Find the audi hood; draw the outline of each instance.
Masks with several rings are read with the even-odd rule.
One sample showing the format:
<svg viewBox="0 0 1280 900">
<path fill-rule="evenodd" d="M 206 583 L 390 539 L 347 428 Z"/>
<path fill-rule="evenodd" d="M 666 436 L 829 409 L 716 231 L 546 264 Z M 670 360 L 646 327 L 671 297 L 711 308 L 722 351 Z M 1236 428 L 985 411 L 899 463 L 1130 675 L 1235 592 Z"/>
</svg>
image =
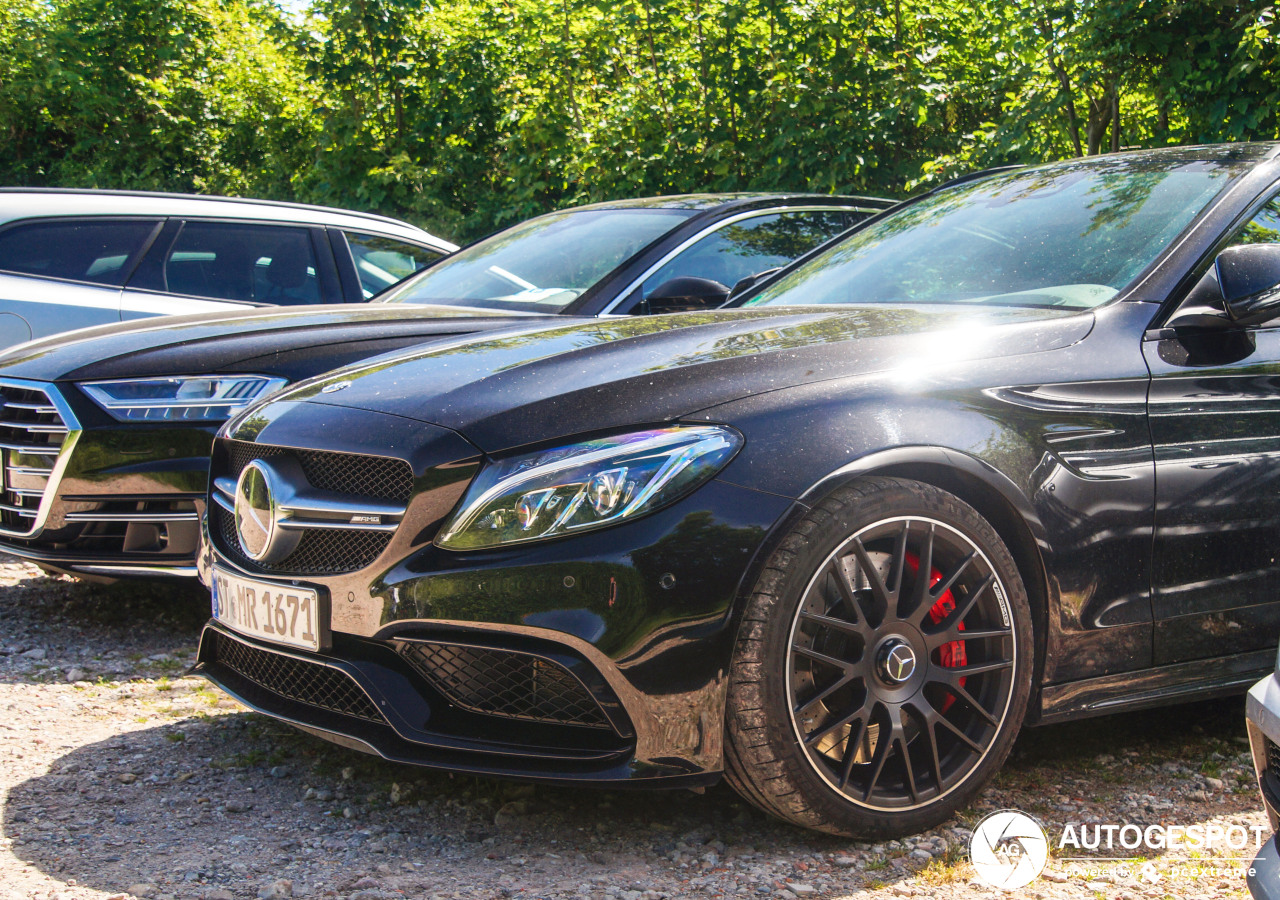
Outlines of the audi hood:
<svg viewBox="0 0 1280 900">
<path fill-rule="evenodd" d="M 672 420 L 743 397 L 818 382 L 893 370 L 942 353 L 955 360 L 987 359 L 1044 351 L 1070 345 L 1087 335 L 1095 319 L 1090 312 L 1051 309 L 863 306 L 850 308 L 780 307 L 599 320 L 469 338 L 392 353 L 303 382 L 274 396 L 272 418 L 290 415 L 278 405 L 289 403 L 373 410 L 449 428 L 489 453 L 575 434 Z M 229 426 L 232 431 L 253 413 L 253 406 Z"/>
<path fill-rule="evenodd" d="M 289 308 L 273 307 L 231 313 L 221 312 L 152 318 L 78 330 L 18 345 L 0 354 L 0 364 L 6 376 L 43 381 L 82 380 L 269 370 L 293 379 L 316 372 L 315 364 L 306 365 L 312 355 L 323 354 L 329 362 L 326 369 L 406 346 L 406 338 L 421 336 L 424 341 L 446 336 L 508 329 L 521 330 L 566 320 L 560 317 L 432 305 L 350 304 Z"/>
</svg>

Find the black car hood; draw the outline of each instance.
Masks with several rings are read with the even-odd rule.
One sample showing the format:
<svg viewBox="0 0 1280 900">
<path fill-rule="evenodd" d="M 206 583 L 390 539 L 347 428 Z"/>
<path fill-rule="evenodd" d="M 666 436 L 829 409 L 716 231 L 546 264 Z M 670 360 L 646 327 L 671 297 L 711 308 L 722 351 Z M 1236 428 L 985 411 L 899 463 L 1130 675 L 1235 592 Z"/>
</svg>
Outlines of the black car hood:
<svg viewBox="0 0 1280 900">
<path fill-rule="evenodd" d="M 488 453 L 569 435 L 667 421 L 737 398 L 807 383 L 884 371 L 929 354 L 947 353 L 957 358 L 992 358 L 1060 348 L 1083 338 L 1093 326 L 1093 314 L 1056 310 L 868 306 L 833 310 L 800 307 L 734 310 L 593 321 L 492 338 L 484 336 L 390 354 L 320 376 L 277 395 L 281 400 L 364 408 L 453 428 Z"/>
<path fill-rule="evenodd" d="M 377 341 L 400 341 L 419 334 L 424 338 L 558 322 L 550 316 L 508 314 L 503 312 L 442 306 L 374 303 L 252 310 L 151 318 L 78 330 L 19 345 L 0 355 L 0 366 L 5 376 L 47 381 L 119 378 L 240 371 L 274 374 L 273 362 L 310 348 L 331 348 L 337 357 L 332 364 L 309 369 L 307 375 L 380 352 Z M 374 347 L 368 352 L 343 355 L 340 349 L 362 343 Z"/>
</svg>

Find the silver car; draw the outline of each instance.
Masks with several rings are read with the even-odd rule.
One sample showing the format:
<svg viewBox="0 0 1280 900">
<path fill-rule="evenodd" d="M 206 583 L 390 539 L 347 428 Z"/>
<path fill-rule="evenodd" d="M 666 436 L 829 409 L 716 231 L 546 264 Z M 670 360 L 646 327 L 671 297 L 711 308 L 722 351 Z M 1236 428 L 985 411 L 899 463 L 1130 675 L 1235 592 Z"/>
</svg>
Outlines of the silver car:
<svg viewBox="0 0 1280 900">
<path fill-rule="evenodd" d="M 407 223 L 382 216 L 299 204 L 174 194 L 46 189 L 0 189 L 0 348 L 75 329 L 152 316 L 250 308 L 364 301 L 455 250 L 456 246 Z"/>
<path fill-rule="evenodd" d="M 1249 690 L 1246 700 L 1246 721 L 1251 752 L 1263 803 L 1273 833 L 1280 827 L 1280 654 L 1274 672 L 1257 683 Z M 1280 900 L 1280 852 L 1277 847 L 1277 839 L 1274 835 L 1261 849 L 1251 867 L 1247 880 L 1251 896 L 1257 900 Z"/>
</svg>

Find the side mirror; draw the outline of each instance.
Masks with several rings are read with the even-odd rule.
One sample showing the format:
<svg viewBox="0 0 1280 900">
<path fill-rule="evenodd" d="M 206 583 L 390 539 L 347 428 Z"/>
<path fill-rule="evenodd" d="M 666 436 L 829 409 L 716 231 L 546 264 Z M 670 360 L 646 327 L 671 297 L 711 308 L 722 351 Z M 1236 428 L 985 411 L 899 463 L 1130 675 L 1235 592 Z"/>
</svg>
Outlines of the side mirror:
<svg viewBox="0 0 1280 900">
<path fill-rule="evenodd" d="M 1280 316 L 1280 244 L 1262 243 L 1240 245 L 1227 248 L 1215 259 L 1214 268 L 1228 316 L 1237 325 L 1256 325 Z"/>
<path fill-rule="evenodd" d="M 728 300 L 732 300 L 738 297 L 769 277 L 780 270 L 781 267 L 774 267 L 746 276 L 735 283 L 729 294 Z"/>
<path fill-rule="evenodd" d="M 669 313 L 713 309 L 723 304 L 730 294 L 730 290 L 726 285 L 711 279 L 689 276 L 681 276 L 663 282 L 649 294 L 644 303 L 645 311 L 650 314 Z"/>
</svg>

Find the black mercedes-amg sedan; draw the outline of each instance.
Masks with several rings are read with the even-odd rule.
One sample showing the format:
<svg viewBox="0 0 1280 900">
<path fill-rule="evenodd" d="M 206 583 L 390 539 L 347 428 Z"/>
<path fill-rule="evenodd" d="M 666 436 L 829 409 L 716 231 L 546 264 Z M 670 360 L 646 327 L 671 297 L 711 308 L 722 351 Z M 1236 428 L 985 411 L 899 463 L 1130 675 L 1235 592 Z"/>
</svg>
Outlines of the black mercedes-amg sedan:
<svg viewBox="0 0 1280 900">
<path fill-rule="evenodd" d="M 364 306 L 322 306 L 176 317 L 84 330 L 20 346 L 0 357 L 0 447 L 6 476 L 0 484 L 0 549 L 52 570 L 93 578 L 193 576 L 210 449 L 215 430 L 233 412 L 293 381 L 394 349 L 474 332 L 546 326 L 550 314 L 586 316 L 636 314 L 720 305 L 729 295 L 888 205 L 884 199 L 796 194 L 709 194 L 611 202 L 552 213 L 513 226 L 454 254 Z M 366 254 L 361 265 L 398 269 L 386 248 Z"/>
<path fill-rule="evenodd" d="M 941 190 L 868 222 L 789 267 L 731 310 L 599 321 L 392 354 L 299 384 L 229 420 L 215 444 L 201 575 L 213 590 L 213 617 L 202 634 L 198 670 L 250 706 L 347 746 L 422 766 L 567 783 L 702 786 L 725 776 L 748 800 L 791 823 L 874 838 L 926 829 L 968 804 L 1000 768 L 1021 726 L 1242 691 L 1272 666 L 1280 619 L 1280 217 L 1280 146 L 1248 144 L 1109 155 L 993 174 Z"/>
</svg>

